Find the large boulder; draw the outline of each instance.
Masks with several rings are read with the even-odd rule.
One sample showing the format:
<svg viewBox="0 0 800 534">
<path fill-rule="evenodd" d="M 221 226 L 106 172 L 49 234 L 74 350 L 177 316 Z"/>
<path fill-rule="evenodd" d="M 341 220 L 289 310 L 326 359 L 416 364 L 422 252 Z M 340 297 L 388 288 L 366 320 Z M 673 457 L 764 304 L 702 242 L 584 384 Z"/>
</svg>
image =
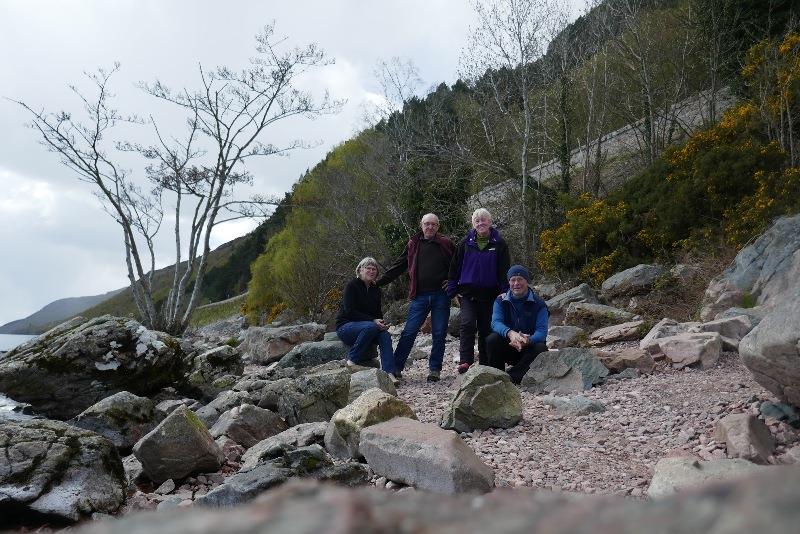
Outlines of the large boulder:
<svg viewBox="0 0 800 534">
<path fill-rule="evenodd" d="M 283 368 L 305 368 L 314 367 L 329 362 L 339 360 L 344 360 L 347 356 L 348 350 L 348 346 L 338 340 L 333 341 L 326 341 L 306 342 L 296 346 L 278 361 L 278 367 Z"/>
<path fill-rule="evenodd" d="M 563 292 L 546 301 L 549 312 L 549 325 L 558 325 L 562 324 L 567 307 L 574 302 L 599 303 L 596 293 L 588 284 L 584 283 Z"/>
<path fill-rule="evenodd" d="M 359 448 L 371 468 L 377 475 L 433 492 L 451 494 L 466 492 L 488 492 L 494 485 L 494 474 L 490 467 L 483 463 L 472 450 L 457 434 L 430 424 L 426 424 L 407 418 L 396 418 L 362 430 Z"/>
<path fill-rule="evenodd" d="M 325 447 L 331 454 L 340 458 L 346 458 L 356 459 L 360 458 L 359 445 L 360 434 L 364 428 L 398 417 L 417 418 L 413 411 L 406 403 L 394 396 L 376 388 L 372 388 L 364 392 L 354 401 L 336 412 L 329 422 L 325 436 Z"/>
<path fill-rule="evenodd" d="M 91 406 L 68 422 L 72 425 L 95 432 L 107 438 L 124 454 L 129 453 L 134 444 L 143 436 L 152 430 L 155 425 L 154 403 L 150 399 L 137 396 L 127 391 L 123 391 L 106 398 Z"/>
<path fill-rule="evenodd" d="M 223 345 L 209 350 L 201 351 L 197 354 L 189 356 L 190 366 L 186 380 L 189 386 L 200 392 L 203 398 L 209 400 L 214 398 L 222 391 L 230 388 L 242 374 L 245 368 L 238 349 L 229 345 Z"/>
<path fill-rule="evenodd" d="M 722 346 L 722 338 L 717 332 L 703 332 L 699 333 L 687 333 L 655 339 L 644 348 L 655 358 L 666 358 L 677 368 L 682 368 L 690 365 L 699 364 L 702 369 L 708 369 L 714 366 L 720 357 Z"/>
<path fill-rule="evenodd" d="M 521 387 L 536 394 L 543 393 L 570 394 L 582 392 L 601 382 L 608 375 L 609 371 L 593 354 L 590 349 L 567 348 L 556 351 L 548 351 L 537 356 L 530 368 L 521 381 Z"/>
<path fill-rule="evenodd" d="M 277 414 L 269 410 L 256 407 L 251 404 L 243 404 L 224 412 L 210 430 L 210 434 L 215 438 L 226 436 L 246 449 L 267 438 L 286 430 L 288 426 Z"/>
<path fill-rule="evenodd" d="M 290 385 L 285 388 L 278 402 L 278 413 L 291 426 L 301 423 L 329 421 L 335 412 L 347 405 L 349 396 L 350 372 L 344 368 L 316 372 L 300 376 Z"/>
<path fill-rule="evenodd" d="M 602 284 L 601 289 L 601 293 L 606 299 L 611 300 L 623 297 L 628 297 L 649 292 L 653 287 L 656 281 L 667 271 L 662 265 L 641 264 L 617 273 L 606 279 Z"/>
<path fill-rule="evenodd" d="M 636 369 L 641 372 L 647 374 L 651 373 L 655 367 L 655 362 L 652 356 L 647 352 L 641 349 L 635 348 L 628 348 L 618 352 L 612 352 L 596 351 L 594 354 L 610 371 L 618 373 L 630 368 Z"/>
<path fill-rule="evenodd" d="M 348 402 L 352 402 L 364 392 L 372 388 L 376 388 L 390 395 L 397 396 L 396 388 L 389 374 L 383 370 L 374 368 L 355 372 L 350 376 L 349 395 Z"/>
<path fill-rule="evenodd" d="M 730 481 L 747 477 L 759 472 L 763 472 L 779 468 L 770 466 L 759 466 L 743 459 L 724 459 L 705 461 L 699 461 L 690 457 L 672 457 L 659 460 L 654 469 L 653 477 L 647 491 L 649 498 L 659 498 L 669 496 L 679 492 L 722 481 Z"/>
<path fill-rule="evenodd" d="M 727 415 L 716 423 L 714 436 L 716 441 L 726 443 L 728 457 L 745 459 L 757 463 L 765 464 L 774 451 L 775 441 L 766 425 L 759 419 L 750 414 L 738 413 Z"/>
<path fill-rule="evenodd" d="M 798 286 L 783 302 L 779 304 L 753 329 L 739 342 L 739 350 L 743 363 L 750 371 L 757 382 L 770 391 L 777 395 L 780 399 L 796 406 L 800 406 L 800 280 Z"/>
<path fill-rule="evenodd" d="M 182 405 L 174 411 L 152 431 L 141 439 L 133 448 L 133 453 L 140 462 L 146 475 L 156 484 L 160 484 L 169 479 L 180 479 L 196 473 L 217 471 L 224 461 L 224 455 L 203 423 L 191 410 Z"/>
<path fill-rule="evenodd" d="M 282 456 L 288 452 L 295 449 L 323 443 L 328 424 L 327 422 L 299 424 L 280 433 L 263 440 L 247 450 L 241 458 L 242 462 L 241 470 L 249 470 L 260 464 Z"/>
<path fill-rule="evenodd" d="M 126 481 L 120 457 L 110 441 L 94 433 L 57 421 L 37 419 L 28 421 L 0 424 L 0 523 L 7 527 L 14 523 L 13 515 L 33 512 L 70 521 L 88 518 L 94 513 L 113 513 L 125 499 Z"/>
<path fill-rule="evenodd" d="M 148 396 L 156 393 L 162 388 L 182 382 L 184 365 L 178 341 L 166 334 L 149 330 L 134 320 L 105 315 L 88 321 L 72 320 L 8 352 L 0 361 L 0 391 L 18 401 L 31 404 L 36 412 L 51 418 L 66 420 L 74 417 L 100 400 L 120 391 L 128 391 L 137 395 Z"/>
<path fill-rule="evenodd" d="M 510 428 L 522 421 L 522 401 L 520 391 L 511 381 L 507 373 L 489 366 L 473 365 L 463 376 L 459 388 L 446 408 L 442 418 L 441 426 L 446 429 L 451 429 L 460 432 L 470 432 L 477 429 L 498 428 Z"/>
<path fill-rule="evenodd" d="M 592 331 L 601 328 L 634 320 L 635 316 L 633 313 L 610 306 L 584 302 L 573 302 L 568 305 L 564 320 L 565 324 L 581 327 L 588 331 Z"/>
<path fill-rule="evenodd" d="M 731 307 L 742 305 L 746 297 L 753 300 L 755 304 L 771 306 L 785 300 L 786 295 L 795 287 L 800 279 L 800 214 L 790 217 L 781 217 L 763 234 L 751 244 L 741 250 L 728 268 L 711 282 L 705 293 L 701 319 L 705 321 L 712 320 L 719 313 Z"/>
<path fill-rule="evenodd" d="M 325 332 L 325 326 L 317 323 L 306 324 L 277 327 L 251 327 L 246 330 L 244 340 L 240 347 L 248 356 L 250 361 L 254 363 L 267 364 L 280 359 L 297 345 L 305 342 L 322 340 Z"/>
</svg>

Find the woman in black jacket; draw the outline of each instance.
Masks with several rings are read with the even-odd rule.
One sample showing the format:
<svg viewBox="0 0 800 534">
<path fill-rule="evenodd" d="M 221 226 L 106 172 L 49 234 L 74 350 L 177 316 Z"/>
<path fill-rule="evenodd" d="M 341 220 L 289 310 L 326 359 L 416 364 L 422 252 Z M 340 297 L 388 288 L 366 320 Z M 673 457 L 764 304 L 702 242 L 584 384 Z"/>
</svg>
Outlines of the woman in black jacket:
<svg viewBox="0 0 800 534">
<path fill-rule="evenodd" d="M 366 257 L 360 261 L 356 269 L 356 277 L 348 283 L 344 290 L 341 306 L 336 322 L 336 331 L 340 340 L 351 347 L 348 353 L 348 364 L 357 364 L 365 360 L 367 352 L 370 346 L 377 344 L 379 348 L 381 368 L 394 378 L 395 366 L 390 334 L 388 332 L 388 326 L 383 320 L 383 313 L 381 307 L 381 291 L 375 284 L 378 274 L 378 264 L 372 257 Z"/>
</svg>

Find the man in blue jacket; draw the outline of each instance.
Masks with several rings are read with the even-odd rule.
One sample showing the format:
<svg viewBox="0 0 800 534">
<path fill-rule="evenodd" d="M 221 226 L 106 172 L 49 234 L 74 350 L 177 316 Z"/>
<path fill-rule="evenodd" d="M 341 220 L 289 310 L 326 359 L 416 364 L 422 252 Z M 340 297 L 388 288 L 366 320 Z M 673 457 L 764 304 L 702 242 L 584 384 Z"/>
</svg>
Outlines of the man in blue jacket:
<svg viewBox="0 0 800 534">
<path fill-rule="evenodd" d="M 512 365 L 507 371 L 513 383 L 519 384 L 538 354 L 547 350 L 546 343 L 549 314 L 546 303 L 529 288 L 530 275 L 527 269 L 520 265 L 513 265 L 507 272 L 509 291 L 497 298 L 493 306 L 491 327 L 494 332 L 487 337 L 488 365 L 504 371 L 506 363 Z"/>
</svg>

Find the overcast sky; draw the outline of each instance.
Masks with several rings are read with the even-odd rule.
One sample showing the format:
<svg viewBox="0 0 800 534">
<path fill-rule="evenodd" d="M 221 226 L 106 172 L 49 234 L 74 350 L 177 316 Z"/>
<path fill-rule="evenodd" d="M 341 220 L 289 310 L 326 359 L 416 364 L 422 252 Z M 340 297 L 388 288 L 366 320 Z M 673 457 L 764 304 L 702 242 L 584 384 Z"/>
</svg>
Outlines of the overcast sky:
<svg viewBox="0 0 800 534">
<path fill-rule="evenodd" d="M 339 114 L 311 121 L 299 119 L 268 132 L 263 141 L 277 143 L 299 137 L 320 144 L 315 148 L 292 153 L 290 157 L 269 159 L 254 167 L 255 185 L 248 193 L 281 194 L 331 149 L 363 127 L 363 107 L 381 100 L 381 89 L 374 75 L 376 63 L 396 56 L 412 60 L 419 70 L 421 93 L 443 81 L 450 84 L 457 79 L 459 53 L 466 44 L 474 15 L 467 0 L 381 1 L 368 0 L 280 1 L 138 0 L 0 0 L 0 186 L 0 324 L 23 317 L 55 299 L 101 293 L 127 285 L 120 229 L 101 209 L 88 184 L 82 183 L 40 144 L 35 132 L 24 125 L 30 121 L 23 110 L 6 98 L 23 100 L 37 110 L 79 110 L 80 106 L 67 85 L 83 85 L 82 72 L 121 62 L 121 71 L 112 79 L 118 109 L 143 115 L 164 111 L 133 84 L 158 79 L 173 87 L 197 87 L 197 65 L 241 67 L 254 52 L 254 35 L 268 22 L 276 20 L 276 34 L 287 36 L 292 44 L 318 43 L 336 63 L 312 73 L 301 83 L 313 92 L 328 89 L 333 97 L 348 100 Z M 214 247 L 248 231 L 254 224 L 234 222 L 220 227 L 213 236 Z M 159 266 L 173 263 L 165 255 Z"/>
</svg>

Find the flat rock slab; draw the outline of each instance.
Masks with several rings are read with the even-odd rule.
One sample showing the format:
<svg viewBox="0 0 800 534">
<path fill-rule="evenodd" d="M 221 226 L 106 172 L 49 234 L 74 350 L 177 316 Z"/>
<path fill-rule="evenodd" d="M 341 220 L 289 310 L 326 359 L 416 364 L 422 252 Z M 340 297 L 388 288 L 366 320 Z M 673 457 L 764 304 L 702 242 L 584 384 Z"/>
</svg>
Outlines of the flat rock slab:
<svg viewBox="0 0 800 534">
<path fill-rule="evenodd" d="M 610 306 L 585 302 L 573 302 L 567 307 L 564 322 L 566 324 L 580 327 L 590 331 L 609 326 L 631 321 L 636 318 L 635 314 L 621 309 Z"/>
<path fill-rule="evenodd" d="M 348 402 L 352 402 L 364 392 L 372 388 L 376 388 L 396 397 L 397 393 L 396 388 L 388 373 L 380 369 L 368 369 L 353 373 L 350 377 L 349 396 Z"/>
<path fill-rule="evenodd" d="M 325 446 L 328 451 L 335 456 L 346 459 L 360 459 L 359 444 L 360 434 L 364 428 L 399 417 L 418 418 L 407 404 L 395 396 L 376 388 L 371 388 L 364 392 L 355 400 L 335 413 L 328 424 L 325 436 Z"/>
<path fill-rule="evenodd" d="M 348 346 L 339 340 L 323 341 L 306 342 L 296 346 L 279 360 L 278 367 L 283 368 L 287 368 L 291 367 L 300 369 L 314 367 L 331 361 L 344 360 L 347 356 L 348 350 Z"/>
<path fill-rule="evenodd" d="M 25 510 L 51 515 L 70 521 L 88 518 L 94 513 L 112 513 L 124 502 L 127 485 L 121 459 L 110 441 L 92 432 L 74 427 L 62 422 L 39 419 L 0 425 L 0 519 L 6 527 L 14 519 L 5 515 L 15 508 L 20 511 Z"/>
<path fill-rule="evenodd" d="M 649 292 L 660 276 L 667 272 L 663 266 L 655 264 L 641 264 L 617 273 L 608 278 L 602 283 L 601 290 L 603 296 L 609 299 L 635 295 Z"/>
<path fill-rule="evenodd" d="M 578 395 L 571 398 L 567 397 L 545 396 L 541 399 L 544 404 L 554 407 L 557 413 L 568 415 L 578 416 L 596 412 L 602 412 L 606 410 L 605 405 L 599 401 L 589 399 L 583 395 Z"/>
<path fill-rule="evenodd" d="M 594 353 L 603 364 L 612 372 L 619 373 L 627 369 L 635 369 L 642 373 L 649 374 L 655 369 L 655 362 L 652 356 L 646 351 L 636 348 L 628 348 L 618 352 L 608 352 L 597 349 Z"/>
<path fill-rule="evenodd" d="M 293 470 L 269 464 L 263 464 L 246 471 L 241 471 L 227 478 L 224 483 L 194 501 L 196 505 L 210 507 L 236 506 L 251 500 L 268 489 L 283 483 L 290 477 L 295 474 Z"/>
<path fill-rule="evenodd" d="M 577 302 L 598 303 L 596 292 L 587 284 L 583 283 L 557 295 L 546 301 L 550 316 L 549 321 L 550 325 L 558 325 L 562 324 L 565 312 L 570 303 Z"/>
<path fill-rule="evenodd" d="M 777 466 L 759 466 L 742 459 L 728 459 L 701 461 L 685 457 L 665 458 L 658 461 L 654 469 L 654 475 L 646 493 L 651 498 L 659 498 L 669 496 L 679 492 L 717 482 L 734 480 L 751 476 L 762 471 L 782 469 Z"/>
<path fill-rule="evenodd" d="M 476 499 L 474 495 L 449 496 L 416 491 L 377 491 L 373 488 L 349 488 L 307 481 L 292 481 L 267 493 L 255 501 L 234 509 L 212 510 L 198 507 L 188 513 L 138 514 L 116 521 L 91 522 L 79 530 L 80 534 L 149 534 L 160 532 L 175 534 L 239 534 L 296 532 L 301 533 L 330 532 L 335 525 L 350 532 L 370 532 L 461 533 L 465 532 L 575 534 L 613 533 L 624 534 L 667 534 L 755 532 L 761 534 L 785 534 L 796 531 L 800 518 L 800 469 L 787 468 L 705 489 L 690 491 L 653 502 L 605 495 L 585 495 L 524 489 L 501 489 Z"/>
<path fill-rule="evenodd" d="M 174 411 L 152 431 L 141 439 L 133 448 L 134 455 L 141 462 L 144 472 L 153 482 L 160 484 L 168 479 L 181 479 L 196 473 L 217 471 L 224 461 L 224 455 L 205 426 L 192 411 L 182 406 Z"/>
<path fill-rule="evenodd" d="M 474 364 L 463 376 L 459 388 L 446 408 L 442 418 L 441 426 L 446 429 L 451 429 L 460 432 L 470 432 L 477 429 L 500 428 L 510 428 L 518 424 L 522 419 L 522 401 L 519 389 L 512 383 L 508 374 L 492 367 Z"/>
<path fill-rule="evenodd" d="M 327 422 L 299 424 L 269 438 L 263 440 L 247 450 L 242 457 L 242 470 L 252 469 L 259 464 L 281 456 L 287 451 L 323 442 L 328 424 Z"/>
<path fill-rule="evenodd" d="M 586 339 L 586 333 L 584 329 L 576 326 L 551 326 L 548 330 L 546 341 L 548 349 L 557 349 L 569 347 L 574 347 L 579 345 L 582 339 Z"/>
<path fill-rule="evenodd" d="M 374 472 L 378 475 L 422 489 L 439 493 L 452 494 L 467 492 L 488 492 L 494 485 L 494 474 L 491 468 L 482 462 L 472 450 L 456 433 L 406 418 L 397 418 L 362 430 L 359 448 Z"/>
<path fill-rule="evenodd" d="M 646 323 L 642 320 L 631 321 L 598 329 L 592 332 L 589 337 L 589 344 L 595 346 L 603 345 L 615 342 L 639 339 L 644 336 L 642 329 Z"/>
</svg>

